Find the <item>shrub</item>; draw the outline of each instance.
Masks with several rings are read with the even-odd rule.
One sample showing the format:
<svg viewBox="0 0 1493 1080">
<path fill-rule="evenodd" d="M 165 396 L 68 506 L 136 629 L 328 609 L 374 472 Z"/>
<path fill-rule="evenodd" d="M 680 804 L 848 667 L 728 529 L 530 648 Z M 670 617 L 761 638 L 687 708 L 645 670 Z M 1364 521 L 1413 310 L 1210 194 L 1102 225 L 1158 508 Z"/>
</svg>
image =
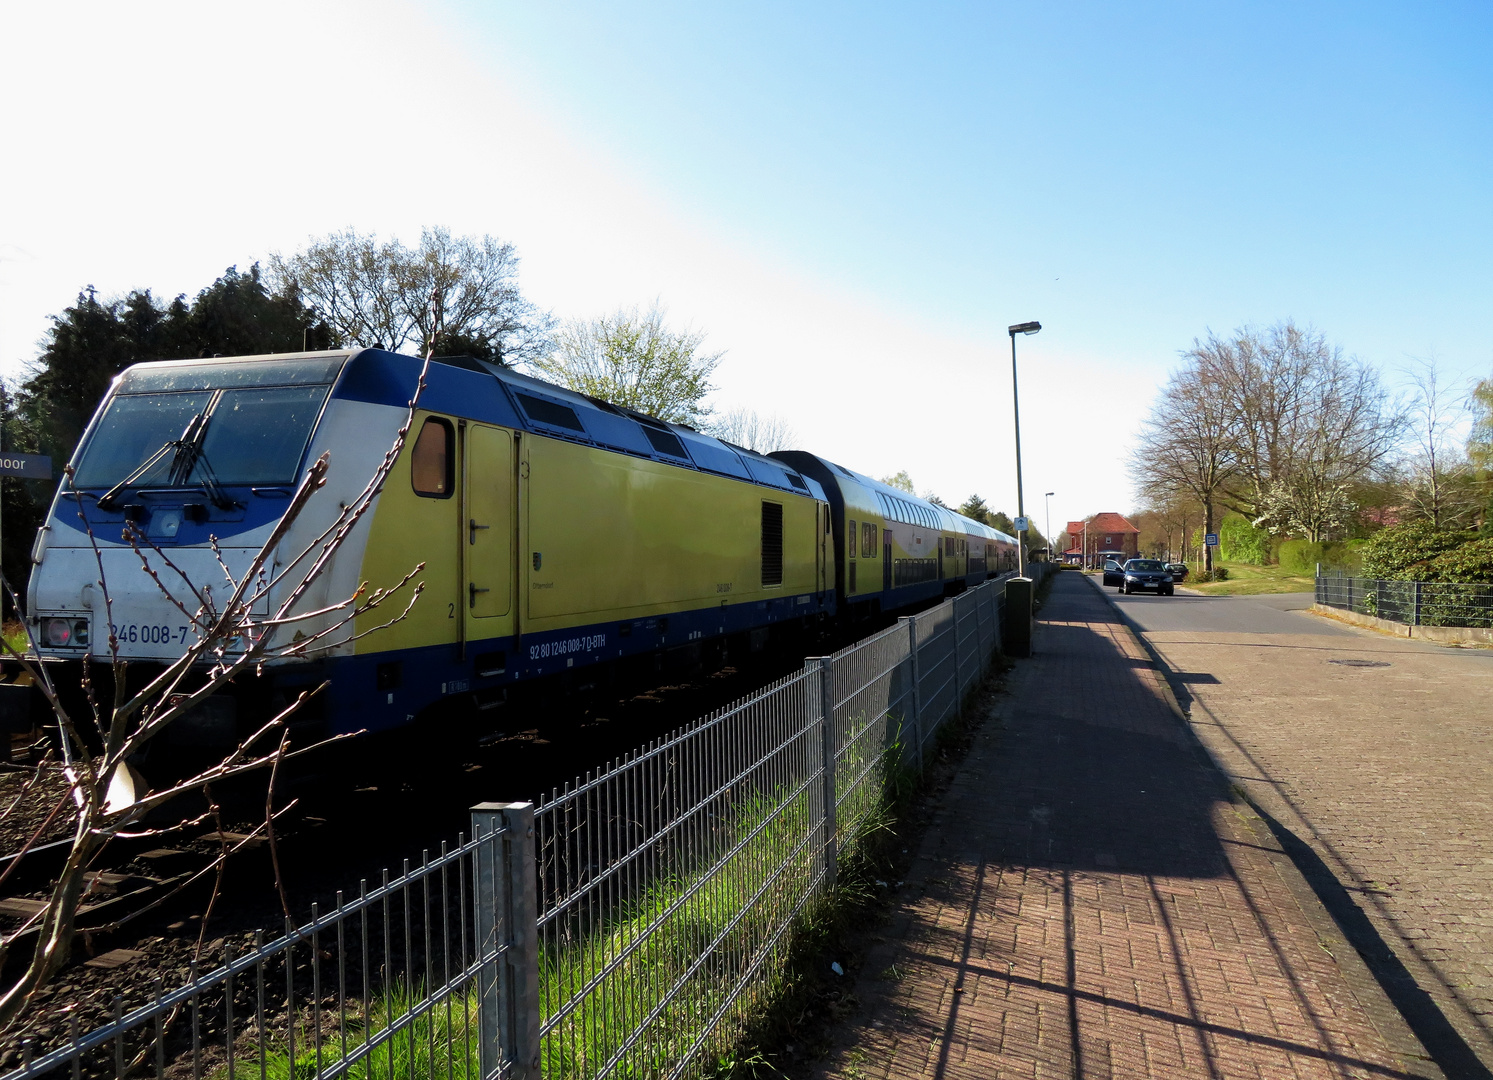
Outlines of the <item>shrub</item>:
<svg viewBox="0 0 1493 1080">
<path fill-rule="evenodd" d="M 1258 565 L 1265 565 L 1270 555 L 1270 535 L 1267 530 L 1256 528 L 1242 516 L 1235 515 L 1227 518 L 1219 529 L 1219 555 L 1223 560 Z"/>
<path fill-rule="evenodd" d="M 1493 584 L 1493 539 L 1481 539 L 1469 542 L 1435 557 L 1424 564 L 1426 576 L 1422 580 L 1434 582 L 1472 584 Z"/>
<path fill-rule="evenodd" d="M 1326 566 L 1345 570 L 1355 574 L 1360 573 L 1363 554 L 1363 550 L 1369 541 L 1362 538 L 1325 543 L 1321 562 Z"/>
<path fill-rule="evenodd" d="M 1427 567 L 1421 565 L 1474 540 L 1477 535 L 1469 531 L 1436 530 L 1429 522 L 1414 522 L 1384 528 L 1362 547 L 1362 572 L 1367 577 L 1408 580 L 1426 580 Z"/>
<path fill-rule="evenodd" d="M 1328 561 L 1325 556 L 1326 543 L 1301 540 L 1288 540 L 1280 545 L 1278 556 L 1280 566 L 1289 573 L 1305 575 L 1314 574 L 1316 563 Z"/>
</svg>

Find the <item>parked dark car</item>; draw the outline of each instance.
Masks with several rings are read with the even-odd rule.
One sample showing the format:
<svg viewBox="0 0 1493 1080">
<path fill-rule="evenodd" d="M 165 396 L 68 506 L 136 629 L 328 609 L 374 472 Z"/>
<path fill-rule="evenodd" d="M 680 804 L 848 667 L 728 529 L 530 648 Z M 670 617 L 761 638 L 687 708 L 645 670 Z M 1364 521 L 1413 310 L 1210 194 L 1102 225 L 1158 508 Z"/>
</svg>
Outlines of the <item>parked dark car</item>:
<svg viewBox="0 0 1493 1080">
<path fill-rule="evenodd" d="M 1154 590 L 1160 595 L 1172 595 L 1174 588 L 1173 578 L 1166 563 L 1152 559 L 1130 559 L 1123 565 L 1118 589 L 1123 594 Z"/>
<path fill-rule="evenodd" d="M 1189 569 L 1185 563 L 1168 563 L 1168 571 L 1171 573 L 1174 583 L 1184 581 L 1188 575 Z"/>
<path fill-rule="evenodd" d="M 1103 586 L 1120 586 L 1123 581 L 1123 571 L 1121 565 L 1118 561 L 1111 559 L 1104 562 L 1103 575 Z"/>
</svg>

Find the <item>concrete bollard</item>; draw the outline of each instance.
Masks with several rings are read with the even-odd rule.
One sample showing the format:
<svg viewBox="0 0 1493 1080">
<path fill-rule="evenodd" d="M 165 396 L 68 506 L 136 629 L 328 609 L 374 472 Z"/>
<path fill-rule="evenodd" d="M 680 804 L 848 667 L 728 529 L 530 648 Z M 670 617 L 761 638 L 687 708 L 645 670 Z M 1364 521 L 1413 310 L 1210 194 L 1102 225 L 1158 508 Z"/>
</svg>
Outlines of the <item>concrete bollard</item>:
<svg viewBox="0 0 1493 1080">
<path fill-rule="evenodd" d="M 1003 652 L 1008 656 L 1025 658 L 1031 656 L 1032 618 L 1034 582 L 1031 578 L 1014 577 L 1005 580 L 1004 601 L 1004 622 L 1002 637 Z"/>
</svg>

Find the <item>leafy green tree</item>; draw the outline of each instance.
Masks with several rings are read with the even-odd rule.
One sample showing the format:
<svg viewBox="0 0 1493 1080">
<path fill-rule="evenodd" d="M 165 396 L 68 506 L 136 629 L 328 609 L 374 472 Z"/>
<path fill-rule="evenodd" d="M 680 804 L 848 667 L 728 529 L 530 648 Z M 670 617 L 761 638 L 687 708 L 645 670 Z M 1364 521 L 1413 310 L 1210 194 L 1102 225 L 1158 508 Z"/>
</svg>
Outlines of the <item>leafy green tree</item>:
<svg viewBox="0 0 1493 1080">
<path fill-rule="evenodd" d="M 532 364 L 540 373 L 568 389 L 670 422 L 701 428 L 711 412 L 702 400 L 713 388 L 709 380 L 724 353 L 702 351 L 704 334 L 689 328 L 675 332 L 665 325 L 665 311 L 656 303 L 645 312 L 627 308 L 592 320 L 574 320 L 563 324 L 555 336 L 555 350 Z"/>
<path fill-rule="evenodd" d="M 163 306 L 147 288 L 112 300 L 101 300 L 92 285 L 79 294 L 75 303 L 53 318 L 41 350 L 18 387 L 0 397 L 4 449 L 48 454 L 59 475 L 112 379 L 130 364 L 151 360 L 301 351 L 331 345 L 331 331 L 303 304 L 294 289 L 268 290 L 256 263 L 245 274 L 232 267 L 189 302 L 183 294 Z M 51 482 L 9 480 L 4 483 L 4 548 L 0 558 L 8 579 L 20 588 L 28 573 L 32 536 L 52 495 Z"/>
<path fill-rule="evenodd" d="M 895 474 L 880 478 L 880 482 L 916 496 L 916 489 L 912 479 L 906 470 L 901 470 Z"/>
<path fill-rule="evenodd" d="M 67 459 L 111 380 L 127 366 L 141 361 L 297 351 L 328 344 L 329 331 L 301 301 L 295 291 L 273 293 L 265 288 L 257 263 L 245 274 L 232 267 L 189 303 L 181 295 L 162 307 L 149 290 L 136 290 L 114 301 L 101 301 L 92 286 L 80 293 L 75 304 L 53 318 L 41 354 L 33 361 L 18 393 L 18 410 L 34 434 L 39 452 L 50 453 L 59 464 Z"/>
<path fill-rule="evenodd" d="M 212 285 L 201 291 L 188 308 L 179 297 L 168 314 L 169 347 L 174 357 L 247 355 L 332 348 L 337 342 L 333 331 L 307 307 L 293 281 L 273 293 L 267 288 L 257 263 L 245 274 L 230 266 Z"/>
<path fill-rule="evenodd" d="M 972 520 L 985 524 L 990 524 L 989 520 L 991 513 L 990 509 L 984 499 L 976 494 L 973 494 L 958 507 L 958 513 Z"/>
</svg>

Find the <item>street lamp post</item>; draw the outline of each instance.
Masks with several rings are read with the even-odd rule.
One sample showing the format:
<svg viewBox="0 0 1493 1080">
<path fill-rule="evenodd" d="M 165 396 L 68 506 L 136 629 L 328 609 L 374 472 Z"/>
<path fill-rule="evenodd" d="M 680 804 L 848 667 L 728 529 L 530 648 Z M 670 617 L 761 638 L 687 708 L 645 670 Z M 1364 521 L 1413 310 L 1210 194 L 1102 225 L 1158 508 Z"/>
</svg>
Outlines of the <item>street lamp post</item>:
<svg viewBox="0 0 1493 1080">
<path fill-rule="evenodd" d="M 1031 321 L 1009 326 L 1008 331 L 1011 341 L 1013 381 L 1013 408 L 1015 443 L 1015 456 L 1018 504 L 1018 518 L 1025 518 L 1024 509 L 1021 466 L 1021 445 L 1019 423 L 1019 407 L 1017 383 L 1017 367 L 1015 338 L 1017 334 L 1029 335 L 1037 333 L 1041 328 L 1040 322 Z M 1021 578 L 1026 576 L 1025 530 L 1018 530 L 1018 571 Z"/>
<path fill-rule="evenodd" d="M 1047 558 L 1048 562 L 1052 562 L 1052 551 L 1053 537 L 1050 527 L 1050 499 L 1056 492 L 1048 492 L 1044 494 L 1045 506 L 1045 518 L 1047 550 Z"/>
</svg>

